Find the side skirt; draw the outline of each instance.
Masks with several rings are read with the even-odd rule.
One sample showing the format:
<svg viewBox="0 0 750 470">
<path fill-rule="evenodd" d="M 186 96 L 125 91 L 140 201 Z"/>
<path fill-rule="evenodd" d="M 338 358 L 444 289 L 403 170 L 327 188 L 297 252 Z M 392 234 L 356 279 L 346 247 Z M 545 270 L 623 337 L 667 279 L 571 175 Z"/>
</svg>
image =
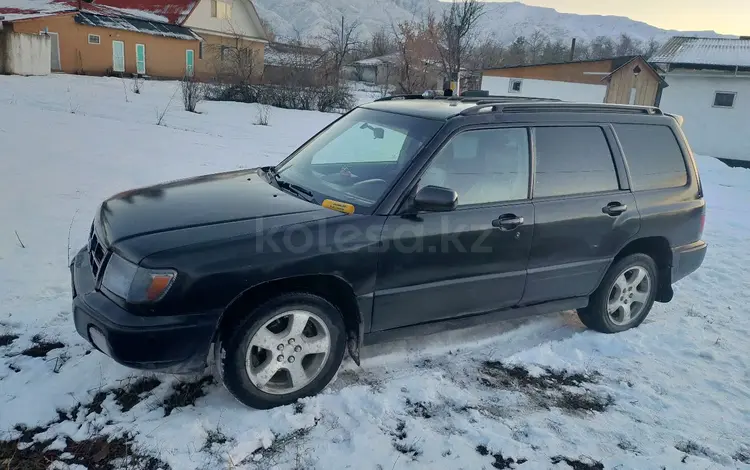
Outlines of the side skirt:
<svg viewBox="0 0 750 470">
<path fill-rule="evenodd" d="M 493 311 L 486 313 L 443 320 L 370 333 L 364 335 L 363 345 L 368 345 L 411 337 L 428 335 L 450 330 L 458 330 L 484 324 L 520 318 L 547 314 L 587 307 L 589 297 L 576 297 L 531 305 Z"/>
</svg>

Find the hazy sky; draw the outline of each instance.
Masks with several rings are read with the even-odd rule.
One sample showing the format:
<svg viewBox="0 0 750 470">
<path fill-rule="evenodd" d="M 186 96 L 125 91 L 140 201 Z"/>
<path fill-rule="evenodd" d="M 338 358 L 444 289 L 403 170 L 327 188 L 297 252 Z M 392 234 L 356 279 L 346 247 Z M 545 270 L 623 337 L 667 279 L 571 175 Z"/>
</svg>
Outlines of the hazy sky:
<svg viewBox="0 0 750 470">
<path fill-rule="evenodd" d="M 714 30 L 720 33 L 739 35 L 750 35 L 750 0 L 520 0 L 525 4 L 555 8 L 557 11 L 584 14 L 597 14 L 627 16 L 662 28 L 686 30 Z M 491 1 L 507 1 L 505 0 L 487 0 Z"/>
</svg>

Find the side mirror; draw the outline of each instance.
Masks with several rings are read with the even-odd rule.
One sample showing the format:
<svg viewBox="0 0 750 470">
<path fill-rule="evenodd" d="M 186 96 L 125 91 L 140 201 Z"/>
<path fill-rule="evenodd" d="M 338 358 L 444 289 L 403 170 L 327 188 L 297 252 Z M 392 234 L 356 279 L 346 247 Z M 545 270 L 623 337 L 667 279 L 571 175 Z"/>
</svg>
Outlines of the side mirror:
<svg viewBox="0 0 750 470">
<path fill-rule="evenodd" d="M 414 201 L 414 208 L 419 211 L 440 212 L 452 211 L 456 208 L 458 200 L 458 194 L 452 189 L 431 185 L 424 187 L 417 192 Z"/>
</svg>

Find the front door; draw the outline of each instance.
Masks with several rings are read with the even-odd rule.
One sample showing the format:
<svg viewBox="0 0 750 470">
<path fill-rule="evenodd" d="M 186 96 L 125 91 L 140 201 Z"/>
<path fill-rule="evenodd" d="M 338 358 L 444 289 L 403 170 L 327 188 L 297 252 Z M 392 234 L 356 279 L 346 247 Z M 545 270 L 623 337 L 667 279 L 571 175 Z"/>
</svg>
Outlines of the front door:
<svg viewBox="0 0 750 470">
<path fill-rule="evenodd" d="M 50 58 L 51 70 L 56 71 L 61 70 L 60 53 L 59 40 L 59 36 L 57 32 L 40 31 L 40 35 L 45 34 L 49 36 L 51 40 L 51 54 Z"/>
<path fill-rule="evenodd" d="M 142 75 L 146 75 L 146 62 L 145 49 L 145 45 L 141 44 L 136 44 L 136 70 L 137 74 Z"/>
<path fill-rule="evenodd" d="M 186 76 L 191 77 L 194 75 L 194 51 L 190 49 L 186 50 Z"/>
<path fill-rule="evenodd" d="M 458 206 L 454 211 L 440 213 L 422 212 L 412 215 L 394 215 L 388 217 L 382 233 L 383 251 L 378 264 L 372 330 L 377 331 L 490 311 L 515 306 L 523 295 L 534 224 L 534 208 L 529 198 L 530 136 L 526 128 L 499 128 L 493 129 L 469 130 L 456 134 L 436 153 L 417 185 L 417 189 L 429 185 L 447 187 L 459 193 Z"/>
<path fill-rule="evenodd" d="M 536 173 L 533 198 L 535 209 L 535 228 L 529 263 L 527 284 L 522 303 L 526 304 L 589 295 L 596 287 L 613 258 L 640 229 L 640 218 L 633 195 L 628 188 L 622 161 L 616 165 L 612 150 L 617 148 L 610 130 L 595 125 L 540 127 L 534 129 L 536 148 Z"/>
<path fill-rule="evenodd" d="M 124 43 L 121 41 L 113 41 L 113 72 L 125 73 L 125 52 Z"/>
</svg>

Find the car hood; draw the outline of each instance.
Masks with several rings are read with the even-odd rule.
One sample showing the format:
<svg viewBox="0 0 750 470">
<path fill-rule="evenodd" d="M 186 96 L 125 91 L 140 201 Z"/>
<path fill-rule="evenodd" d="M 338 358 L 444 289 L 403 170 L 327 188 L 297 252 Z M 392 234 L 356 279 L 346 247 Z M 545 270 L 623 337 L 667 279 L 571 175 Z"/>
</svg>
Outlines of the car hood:
<svg viewBox="0 0 750 470">
<path fill-rule="evenodd" d="M 97 230 L 108 246 L 138 236 L 176 230 L 261 218 L 270 219 L 268 223 L 273 224 L 273 218 L 304 213 L 303 219 L 328 217 L 337 214 L 334 212 L 281 191 L 267 182 L 261 170 L 253 169 L 208 175 L 122 192 L 105 201 L 101 206 L 95 222 Z M 308 214 L 312 212 L 321 214 Z"/>
</svg>

